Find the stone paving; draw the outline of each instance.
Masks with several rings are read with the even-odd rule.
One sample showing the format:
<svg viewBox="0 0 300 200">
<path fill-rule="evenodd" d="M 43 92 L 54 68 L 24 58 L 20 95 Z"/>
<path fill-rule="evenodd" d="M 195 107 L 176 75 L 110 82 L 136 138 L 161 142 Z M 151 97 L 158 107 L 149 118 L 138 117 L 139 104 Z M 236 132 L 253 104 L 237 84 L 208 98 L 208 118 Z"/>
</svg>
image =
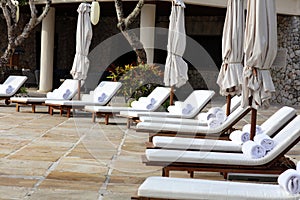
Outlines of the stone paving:
<svg viewBox="0 0 300 200">
<path fill-rule="evenodd" d="M 31 113 L 31 107 L 22 107 L 20 112 L 16 112 L 14 105 L 4 105 L 4 101 L 0 103 L 0 199 L 23 199 L 38 200 L 43 199 L 101 200 L 113 200 L 128 199 L 135 195 L 138 187 L 146 177 L 154 175 L 161 175 L 161 168 L 142 165 L 141 158 L 145 149 L 144 142 L 148 141 L 148 134 L 137 132 L 133 129 L 127 129 L 125 118 L 112 117 L 110 125 L 104 125 L 104 119 L 97 119 L 97 123 L 92 123 L 90 114 L 78 111 L 69 119 L 56 113 L 52 116 L 47 113 L 47 108 L 42 106 L 37 108 L 38 113 Z M 264 121 L 272 114 L 282 106 L 272 105 L 270 109 L 258 111 L 258 124 Z M 195 178 L 201 178 L 223 180 L 222 176 L 217 173 L 199 173 L 195 173 Z M 296 161 L 300 160 L 300 145 L 296 145 L 288 154 Z M 246 115 L 236 126 L 238 128 L 250 122 L 250 115 Z M 186 172 L 172 172 L 171 176 L 188 177 Z M 300 109 L 296 109 L 300 115 Z"/>
</svg>

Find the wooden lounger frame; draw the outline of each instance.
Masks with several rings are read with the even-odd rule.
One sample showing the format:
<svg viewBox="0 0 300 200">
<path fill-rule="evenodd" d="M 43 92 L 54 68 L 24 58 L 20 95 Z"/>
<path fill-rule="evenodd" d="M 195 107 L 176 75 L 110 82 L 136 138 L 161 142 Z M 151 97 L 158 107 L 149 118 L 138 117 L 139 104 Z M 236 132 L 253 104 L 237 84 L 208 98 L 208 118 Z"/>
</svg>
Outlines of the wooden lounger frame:
<svg viewBox="0 0 300 200">
<path fill-rule="evenodd" d="M 204 138 L 211 138 L 228 139 L 230 133 L 234 130 L 233 126 L 245 116 L 249 113 L 251 109 L 249 108 L 248 108 L 235 120 L 228 126 L 223 129 L 220 133 L 211 134 L 201 133 L 191 133 L 187 132 L 169 131 L 160 131 L 154 130 L 138 129 L 135 131 L 140 132 L 148 132 L 149 134 L 149 142 L 152 142 L 153 137 L 156 136 L 180 136 L 185 137 Z"/>
<path fill-rule="evenodd" d="M 192 163 L 175 162 L 171 163 L 154 161 L 148 161 L 144 155 L 142 158 L 143 163 L 149 166 L 162 166 L 162 176 L 168 177 L 170 175 L 170 171 L 187 171 L 190 173 L 190 177 L 194 177 L 194 171 L 202 171 L 215 172 L 219 172 L 223 174 L 224 178 L 226 178 L 228 173 L 243 173 L 266 174 L 279 174 L 286 170 L 290 168 L 296 168 L 295 163 L 287 157 L 283 156 L 300 141 L 300 136 L 283 150 L 281 152 L 278 156 L 271 161 L 263 165 L 259 165 L 255 166 L 251 165 L 242 165 L 214 164 Z"/>
</svg>

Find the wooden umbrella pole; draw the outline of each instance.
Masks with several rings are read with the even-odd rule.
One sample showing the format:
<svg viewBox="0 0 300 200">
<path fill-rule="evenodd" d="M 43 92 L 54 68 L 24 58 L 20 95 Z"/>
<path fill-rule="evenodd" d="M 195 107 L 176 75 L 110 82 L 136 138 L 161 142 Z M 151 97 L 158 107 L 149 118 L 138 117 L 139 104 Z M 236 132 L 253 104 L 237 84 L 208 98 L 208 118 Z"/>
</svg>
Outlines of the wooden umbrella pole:
<svg viewBox="0 0 300 200">
<path fill-rule="evenodd" d="M 251 110 L 251 121 L 250 136 L 250 140 L 254 140 L 253 139 L 256 133 L 256 126 L 257 114 L 257 110 L 253 108 Z"/>
<path fill-rule="evenodd" d="M 81 80 L 78 80 L 78 100 L 80 100 L 80 94 L 81 84 Z"/>
<path fill-rule="evenodd" d="M 174 86 L 171 86 L 170 97 L 170 105 L 173 105 L 174 104 L 173 100 L 174 92 Z"/>
<path fill-rule="evenodd" d="M 227 101 L 226 103 L 227 105 L 226 110 L 226 114 L 228 117 L 230 113 L 231 101 L 231 95 L 230 94 L 226 97 Z"/>
</svg>

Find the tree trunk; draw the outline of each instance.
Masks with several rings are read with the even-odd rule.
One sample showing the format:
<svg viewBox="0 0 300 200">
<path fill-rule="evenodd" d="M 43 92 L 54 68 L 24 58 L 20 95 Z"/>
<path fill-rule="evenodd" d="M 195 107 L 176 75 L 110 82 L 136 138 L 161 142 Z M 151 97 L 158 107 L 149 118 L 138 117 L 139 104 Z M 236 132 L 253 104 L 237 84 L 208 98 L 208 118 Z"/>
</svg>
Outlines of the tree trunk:
<svg viewBox="0 0 300 200">
<path fill-rule="evenodd" d="M 115 4 L 118 21 L 118 22 L 117 26 L 132 47 L 135 52 L 137 56 L 137 60 L 138 64 L 147 63 L 147 57 L 146 52 L 142 44 L 139 39 L 134 32 L 129 30 L 129 27 L 139 15 L 144 4 L 144 0 L 139 0 L 139 1 L 134 9 L 126 18 L 124 17 L 123 6 L 122 0 L 115 0 Z"/>
<path fill-rule="evenodd" d="M 7 64 L 11 56 L 14 54 L 16 47 L 20 46 L 24 41 L 24 40 L 28 38 L 33 29 L 43 20 L 47 14 L 50 8 L 51 2 L 51 0 L 47 0 L 45 7 L 42 12 L 38 17 L 37 14 L 38 12 L 34 3 L 34 0 L 29 0 L 28 3 L 31 13 L 31 17 L 28 23 L 26 24 L 21 33 L 20 32 L 18 36 L 18 25 L 19 25 L 16 19 L 16 6 L 12 4 L 11 0 L 0 0 L 0 6 L 3 12 L 6 21 L 7 27 L 8 43 L 5 51 L 3 55 L 1 56 L 0 61 L 0 69 L 2 72 L 4 68 Z"/>
</svg>

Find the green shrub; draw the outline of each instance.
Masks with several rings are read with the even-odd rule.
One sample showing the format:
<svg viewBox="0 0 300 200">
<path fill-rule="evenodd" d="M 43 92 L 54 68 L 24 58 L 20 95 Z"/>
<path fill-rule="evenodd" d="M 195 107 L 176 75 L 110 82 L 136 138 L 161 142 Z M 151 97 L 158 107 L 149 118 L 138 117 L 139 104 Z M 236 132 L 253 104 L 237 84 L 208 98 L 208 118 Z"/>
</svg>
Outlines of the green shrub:
<svg viewBox="0 0 300 200">
<path fill-rule="evenodd" d="M 106 78 L 110 78 L 114 81 L 119 81 L 123 84 L 120 90 L 119 89 L 119 94 L 121 94 L 125 97 L 126 103 L 130 98 L 137 99 L 142 96 L 146 96 L 151 93 L 154 88 L 159 85 L 162 85 L 163 81 L 163 73 L 158 65 L 153 65 L 145 64 L 141 64 L 137 66 L 131 65 L 126 65 L 122 67 L 119 66 L 109 71 L 110 75 Z"/>
</svg>

